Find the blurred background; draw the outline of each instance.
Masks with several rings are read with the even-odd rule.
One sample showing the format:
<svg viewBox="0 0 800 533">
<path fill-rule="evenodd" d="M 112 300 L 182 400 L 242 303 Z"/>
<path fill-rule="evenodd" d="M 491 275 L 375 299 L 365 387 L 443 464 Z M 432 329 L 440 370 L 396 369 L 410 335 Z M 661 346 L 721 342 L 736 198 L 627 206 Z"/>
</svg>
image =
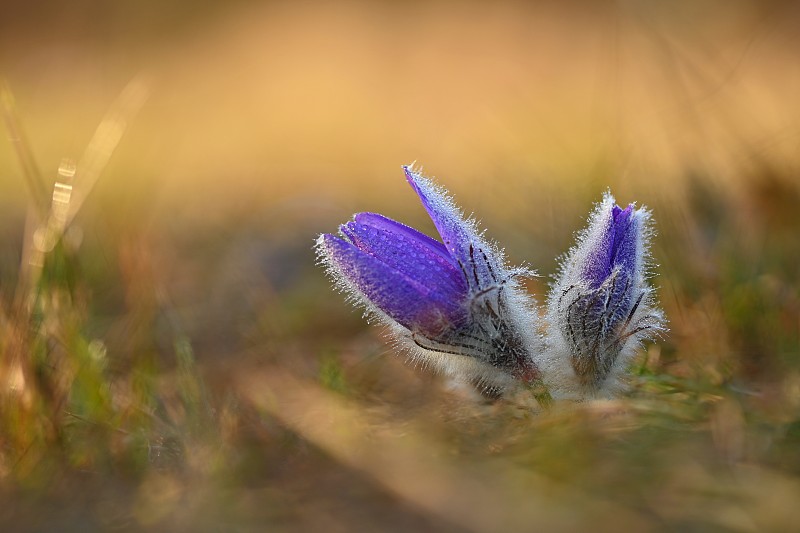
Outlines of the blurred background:
<svg viewBox="0 0 800 533">
<path fill-rule="evenodd" d="M 0 141 L 0 494 L 0 517 L 21 529 L 143 529 L 508 530 L 662 529 L 738 531 L 789 530 L 798 521 L 800 420 L 800 179 L 800 9 L 796 2 L 741 0 L 579 2 L 382 1 L 221 2 L 81 1 L 37 3 L 5 2 L 0 10 L 0 56 L 5 134 Z M 558 262 L 604 190 L 611 189 L 620 204 L 637 201 L 655 211 L 654 280 L 672 332 L 636 360 L 630 395 L 615 402 L 555 407 L 545 412 L 512 402 L 485 403 L 398 359 L 377 328 L 368 326 L 326 280 L 311 251 L 314 238 L 362 211 L 375 211 L 435 234 L 399 166 L 415 161 L 450 191 L 506 249 L 511 262 L 529 264 L 542 275 L 528 285 L 542 302 Z M 74 185 L 71 198 L 53 197 L 55 183 Z"/>
</svg>

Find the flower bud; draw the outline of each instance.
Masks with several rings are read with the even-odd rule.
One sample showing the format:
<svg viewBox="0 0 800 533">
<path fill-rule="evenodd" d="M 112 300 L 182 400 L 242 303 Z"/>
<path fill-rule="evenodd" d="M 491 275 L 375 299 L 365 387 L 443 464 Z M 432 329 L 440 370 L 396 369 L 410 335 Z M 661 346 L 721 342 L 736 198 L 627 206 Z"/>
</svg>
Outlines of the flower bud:
<svg viewBox="0 0 800 533">
<path fill-rule="evenodd" d="M 664 330 L 664 316 L 656 306 L 651 287 L 647 284 L 647 266 L 650 231 L 650 212 L 644 208 L 636 209 L 632 203 L 623 209 L 616 205 L 613 197 L 608 192 L 589 219 L 589 225 L 578 237 L 576 246 L 566 255 L 557 281 L 552 288 L 548 303 L 548 320 L 550 328 L 547 341 L 548 348 L 543 368 L 555 385 L 556 395 L 584 397 L 603 394 L 618 388 L 618 376 L 626 367 L 642 341 L 652 338 Z"/>
<path fill-rule="evenodd" d="M 493 388 L 505 388 L 517 379 L 533 384 L 541 377 L 533 359 L 541 348 L 533 302 L 518 286 L 518 277 L 531 273 L 525 269 L 509 269 L 504 264 L 502 253 L 480 235 L 473 220 L 465 218 L 446 193 L 408 165 L 404 168 L 407 178 L 432 220 L 442 240 L 437 241 L 409 227 L 375 213 L 361 213 L 340 227 L 340 236 L 322 234 L 317 241 L 318 256 L 339 288 L 348 293 L 372 315 L 378 317 L 391 328 L 413 359 L 432 365 L 454 377 L 468 380 Z"/>
</svg>

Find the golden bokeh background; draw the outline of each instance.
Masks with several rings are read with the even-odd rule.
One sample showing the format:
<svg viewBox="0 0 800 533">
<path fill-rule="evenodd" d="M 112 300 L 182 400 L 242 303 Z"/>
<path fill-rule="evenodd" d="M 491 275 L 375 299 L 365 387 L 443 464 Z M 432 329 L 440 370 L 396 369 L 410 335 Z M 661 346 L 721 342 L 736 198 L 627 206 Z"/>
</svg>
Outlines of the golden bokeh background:
<svg viewBox="0 0 800 533">
<path fill-rule="evenodd" d="M 566 189 L 592 179 L 623 187 L 625 196 L 649 195 L 651 191 L 631 188 L 630 183 L 659 184 L 690 167 L 720 176 L 738 172 L 756 158 L 797 165 L 797 8 L 790 3 L 739 1 L 676 2 L 666 6 L 653 2 L 239 2 L 235 3 L 81 2 L 43 7 L 18 6 L 2 21 L 2 67 L 43 170 L 53 173 L 61 157 L 78 157 L 105 112 L 130 79 L 144 74 L 150 82 L 151 98 L 131 123 L 105 179 L 122 189 L 147 181 L 152 194 L 202 210 L 228 207 L 254 195 L 266 204 L 307 196 L 356 203 L 364 196 L 393 197 L 404 190 L 397 166 L 415 160 L 451 184 L 466 182 L 465 192 L 490 203 L 512 181 L 559 183 Z M 2 154 L 4 187 L 14 191 L 15 162 L 5 142 Z M 549 184 L 538 194 L 546 204 Z"/>
</svg>

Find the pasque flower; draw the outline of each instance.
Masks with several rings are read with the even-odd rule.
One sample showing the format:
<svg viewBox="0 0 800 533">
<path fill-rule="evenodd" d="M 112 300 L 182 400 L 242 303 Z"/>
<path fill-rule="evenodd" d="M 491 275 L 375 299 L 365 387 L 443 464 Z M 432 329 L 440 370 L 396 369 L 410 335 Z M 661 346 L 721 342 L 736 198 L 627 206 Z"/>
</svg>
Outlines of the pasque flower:
<svg viewBox="0 0 800 533">
<path fill-rule="evenodd" d="M 418 196 L 438 231 L 441 241 L 435 240 L 407 226 L 378 214 L 361 212 L 340 228 L 340 235 L 322 234 L 317 241 L 318 256 L 338 286 L 366 308 L 367 312 L 389 325 L 413 359 L 431 364 L 455 377 L 464 378 L 487 387 L 503 388 L 517 380 L 536 384 L 541 376 L 534 359 L 541 349 L 541 341 L 537 331 L 535 305 L 518 285 L 518 277 L 530 274 L 527 269 L 505 267 L 502 253 L 479 233 L 474 221 L 465 217 L 445 192 L 410 166 L 404 166 L 407 180 Z"/>
<path fill-rule="evenodd" d="M 666 323 L 648 282 L 649 242 L 652 231 L 650 211 L 630 205 L 622 209 L 608 192 L 589 218 L 588 227 L 578 235 L 577 243 L 565 256 L 548 300 L 544 333 L 538 322 L 539 312 L 533 300 L 520 287 L 519 278 L 532 273 L 527 269 L 506 267 L 501 251 L 481 235 L 474 220 L 465 217 L 444 190 L 407 165 L 404 174 L 434 223 L 441 240 L 435 240 L 403 224 L 375 213 L 360 213 L 340 228 L 340 235 L 322 234 L 317 241 L 317 254 L 340 289 L 390 327 L 400 345 L 414 360 L 433 365 L 454 377 L 464 379 L 500 393 L 520 382 L 530 386 L 539 401 L 552 397 L 582 399 L 611 395 L 621 387 L 621 376 L 641 343 L 662 333 Z"/>
<path fill-rule="evenodd" d="M 652 289 L 647 282 L 648 249 L 650 234 L 650 212 L 644 208 L 636 209 L 632 203 L 623 209 L 615 204 L 613 196 L 608 192 L 590 217 L 588 227 L 578 236 L 577 245 L 564 257 L 560 275 L 553 286 L 548 303 L 549 331 L 542 364 L 556 395 L 584 397 L 608 394 L 618 387 L 618 378 L 643 340 L 651 339 L 664 330 L 664 315 L 655 305 Z"/>
</svg>

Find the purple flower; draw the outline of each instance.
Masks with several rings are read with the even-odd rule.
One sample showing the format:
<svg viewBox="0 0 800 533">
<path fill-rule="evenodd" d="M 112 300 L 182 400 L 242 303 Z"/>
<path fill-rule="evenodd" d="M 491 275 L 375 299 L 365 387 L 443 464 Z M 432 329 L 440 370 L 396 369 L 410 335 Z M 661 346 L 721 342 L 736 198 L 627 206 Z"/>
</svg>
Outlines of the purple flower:
<svg viewBox="0 0 800 533">
<path fill-rule="evenodd" d="M 441 335 L 443 331 L 463 325 L 467 318 L 467 311 L 461 303 L 467 295 L 467 285 L 457 263 L 453 259 L 442 244 L 409 227 L 377 214 L 360 212 L 349 222 L 339 227 L 344 239 L 330 234 L 323 235 L 320 245 L 342 275 L 368 298 L 370 302 L 404 327 L 430 337 Z"/>
<path fill-rule="evenodd" d="M 509 269 L 504 264 L 502 254 L 479 234 L 474 221 L 465 218 L 445 192 L 409 166 L 404 166 L 407 180 L 419 197 L 440 235 L 441 241 L 435 240 L 409 227 L 378 214 L 361 212 L 340 228 L 340 235 L 322 234 L 317 241 L 318 255 L 339 287 L 347 292 L 371 313 L 390 325 L 414 358 L 433 364 L 453 376 L 464 377 L 489 387 L 505 387 L 515 378 L 531 383 L 539 379 L 539 371 L 533 360 L 540 347 L 533 304 L 518 285 L 517 277 L 531 273 L 524 269 Z"/>
<path fill-rule="evenodd" d="M 608 192 L 589 220 L 589 226 L 579 235 L 577 244 L 567 255 L 562 265 L 561 273 L 551 292 L 548 307 L 550 330 L 548 337 L 547 361 L 544 365 L 563 387 L 577 389 L 579 397 L 617 387 L 616 378 L 625 367 L 641 342 L 663 331 L 664 321 L 661 311 L 655 307 L 654 298 L 646 279 L 648 254 L 650 214 L 645 208 L 635 209 L 633 203 L 623 209 L 616 205 L 613 197 Z M 568 370 L 562 363 L 569 360 L 574 383 L 569 386 Z"/>
<path fill-rule="evenodd" d="M 465 217 L 444 190 L 407 165 L 406 176 L 435 225 L 441 240 L 432 239 L 416 230 L 378 214 L 362 212 L 340 227 L 339 235 L 322 234 L 317 241 L 317 255 L 341 290 L 386 324 L 413 360 L 434 366 L 456 378 L 465 379 L 499 393 L 519 382 L 529 385 L 539 401 L 554 397 L 583 399 L 611 394 L 620 386 L 619 377 L 642 342 L 663 332 L 666 324 L 647 280 L 650 213 L 645 208 L 619 207 L 608 192 L 590 217 L 588 227 L 578 235 L 577 243 L 565 257 L 548 300 L 545 340 L 540 337 L 536 304 L 520 287 L 519 278 L 532 273 L 526 269 L 506 267 L 502 253 L 480 233 L 474 220 Z"/>
</svg>

